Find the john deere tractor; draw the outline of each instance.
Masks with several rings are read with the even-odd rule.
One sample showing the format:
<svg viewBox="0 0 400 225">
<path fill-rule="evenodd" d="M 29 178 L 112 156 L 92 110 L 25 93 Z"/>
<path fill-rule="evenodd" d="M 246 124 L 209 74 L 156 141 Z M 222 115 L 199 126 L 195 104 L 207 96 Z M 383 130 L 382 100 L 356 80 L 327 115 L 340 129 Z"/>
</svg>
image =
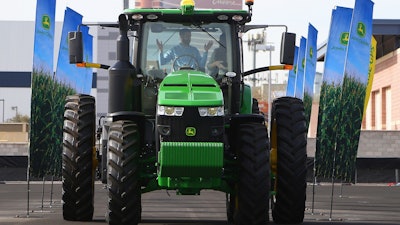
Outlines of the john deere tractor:
<svg viewBox="0 0 400 225">
<path fill-rule="evenodd" d="M 94 206 L 94 183 L 97 178 L 108 185 L 108 211 L 106 217 L 109 224 L 118 225 L 138 224 L 141 220 L 141 197 L 143 193 L 159 190 L 175 190 L 178 195 L 200 195 L 202 190 L 214 190 L 226 193 L 227 220 L 235 224 L 245 225 L 268 224 L 271 205 L 273 220 L 277 223 L 301 223 L 304 217 L 306 190 L 306 127 L 302 100 L 290 97 L 277 98 L 272 105 L 271 123 L 267 125 L 265 115 L 259 113 L 257 102 L 253 99 L 250 86 L 244 83 L 244 77 L 267 70 L 288 69 L 293 62 L 295 34 L 284 32 L 282 40 L 281 65 L 264 67 L 243 72 L 245 61 L 243 57 L 242 37 L 248 30 L 265 28 L 269 25 L 250 25 L 253 1 L 247 0 L 248 10 L 199 10 L 194 8 L 194 2 L 185 0 L 179 9 L 127 9 L 120 15 L 116 24 L 98 24 L 114 27 L 120 31 L 116 46 L 117 60 L 113 66 L 84 62 L 82 55 L 82 35 L 79 30 L 69 33 L 70 63 L 91 67 L 104 68 L 109 71 L 109 89 L 108 112 L 97 128 L 94 97 L 83 94 L 68 96 L 65 103 L 63 146 L 63 216 L 65 220 L 78 221 L 92 221 Z M 162 62 L 161 57 L 180 42 L 180 32 L 183 28 L 191 32 L 191 46 L 195 47 L 206 60 L 206 65 L 193 55 L 176 56 L 169 62 Z M 218 48 L 223 50 L 223 67 L 210 68 L 213 52 Z M 207 55 L 204 46 L 210 41 L 214 42 Z M 160 53 L 160 43 L 164 49 Z"/>
</svg>

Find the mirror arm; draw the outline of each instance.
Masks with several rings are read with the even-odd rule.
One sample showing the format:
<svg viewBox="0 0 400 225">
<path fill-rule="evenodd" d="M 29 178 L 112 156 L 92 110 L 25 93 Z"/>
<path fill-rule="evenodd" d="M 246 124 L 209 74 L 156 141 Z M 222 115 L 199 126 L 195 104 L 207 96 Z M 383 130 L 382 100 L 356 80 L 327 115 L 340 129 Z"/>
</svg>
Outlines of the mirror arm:
<svg viewBox="0 0 400 225">
<path fill-rule="evenodd" d="M 243 73 L 242 76 L 245 77 L 249 75 L 261 72 L 273 70 L 290 70 L 294 67 L 291 65 L 275 65 L 273 66 L 263 67 L 250 70 Z"/>
<path fill-rule="evenodd" d="M 76 63 L 77 68 L 78 67 L 93 68 L 106 69 L 106 70 L 110 68 L 110 67 L 111 66 L 97 63 L 84 62 L 80 62 L 82 63 Z"/>
</svg>

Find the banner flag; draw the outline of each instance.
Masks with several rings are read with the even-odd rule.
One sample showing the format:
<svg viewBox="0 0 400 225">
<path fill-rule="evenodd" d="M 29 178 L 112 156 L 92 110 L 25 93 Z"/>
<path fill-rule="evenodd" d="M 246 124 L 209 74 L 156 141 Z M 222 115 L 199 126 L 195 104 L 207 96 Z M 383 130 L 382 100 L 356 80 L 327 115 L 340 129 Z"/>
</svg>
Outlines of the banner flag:
<svg viewBox="0 0 400 225">
<path fill-rule="evenodd" d="M 76 64 L 69 64 L 68 41 L 68 32 L 77 30 L 79 25 L 82 23 L 82 16 L 78 13 L 71 9 L 67 7 L 65 11 L 64 20 L 61 36 L 60 47 L 56 72 L 56 77 L 59 82 L 63 85 L 70 88 L 74 89 L 78 93 L 83 93 L 87 84 L 83 83 L 84 78 L 86 69 L 76 67 Z M 80 27 L 83 35 L 88 32 L 82 27 Z M 91 82 L 90 85 L 91 88 Z"/>
<path fill-rule="evenodd" d="M 300 46 L 298 52 L 298 58 L 296 68 L 297 68 L 296 75 L 295 93 L 295 97 L 301 99 L 303 99 L 304 89 L 304 82 L 305 60 L 306 42 L 306 38 L 302 37 L 301 36 L 300 42 Z"/>
<path fill-rule="evenodd" d="M 327 50 L 325 56 L 324 70 L 319 103 L 318 120 L 315 160 L 316 164 L 316 172 L 317 176 L 327 177 L 331 177 L 332 175 L 333 158 L 336 144 L 336 126 L 338 123 L 338 112 L 340 112 L 339 103 L 346 55 L 349 38 L 349 33 L 353 9 L 341 7 L 337 7 L 332 12 L 329 37 L 327 43 Z"/>
<path fill-rule="evenodd" d="M 366 91 L 366 95 L 364 103 L 364 108 L 363 112 L 365 116 L 365 114 L 369 99 L 372 88 L 372 85 L 375 71 L 376 59 L 376 51 L 377 43 L 376 39 L 372 36 L 371 43 L 370 62 L 369 66 L 368 83 Z"/>
<path fill-rule="evenodd" d="M 56 114 L 55 116 L 59 117 L 58 113 L 53 111 L 51 105 L 51 94 L 53 90 L 51 85 L 53 77 L 54 65 L 53 61 L 54 55 L 55 12 L 56 0 L 37 0 L 36 11 L 33 59 L 33 67 L 31 79 L 31 98 L 30 139 L 29 152 L 28 159 L 29 163 L 28 168 L 29 175 L 40 177 L 46 174 L 51 168 L 53 163 L 49 158 L 54 153 L 53 149 L 56 142 L 60 143 L 60 138 L 59 134 L 54 134 L 54 131 L 47 126 L 52 123 L 53 117 L 48 117 L 48 113 Z M 57 146 L 58 151 L 61 148 Z"/>
<path fill-rule="evenodd" d="M 293 69 L 289 71 L 288 78 L 286 94 L 286 96 L 289 96 L 294 97 L 295 88 L 296 76 L 297 67 L 298 53 L 299 47 L 297 46 L 295 46 L 294 61 L 293 65 Z"/>
<path fill-rule="evenodd" d="M 304 104 L 307 127 L 308 128 L 310 122 L 311 110 L 314 94 L 314 83 L 316 70 L 317 56 L 317 38 L 318 32 L 316 28 L 311 24 L 309 24 L 305 56 L 305 65 L 304 93 L 303 100 Z"/>
<path fill-rule="evenodd" d="M 338 177 L 347 181 L 351 181 L 354 177 L 359 139 L 364 109 L 365 98 L 368 80 L 370 60 L 371 51 L 373 4 L 371 0 L 356 0 L 352 20 L 349 37 L 350 39 L 348 46 L 342 88 L 341 101 L 340 120 L 338 125 L 336 149 L 337 153 Z"/>
<path fill-rule="evenodd" d="M 62 158 L 62 147 L 63 123 L 63 117 L 65 101 L 66 96 L 77 93 L 77 85 L 73 82 L 83 82 L 80 80 L 77 81 L 67 75 L 72 75 L 77 77 L 84 76 L 83 70 L 68 70 L 70 66 L 69 64 L 67 35 L 68 31 L 76 30 L 82 20 L 82 16 L 67 8 L 65 14 L 63 28 L 61 36 L 57 67 L 55 75 L 51 74 L 45 74 L 40 71 L 35 73 L 35 69 L 32 78 L 32 90 L 31 129 L 30 152 L 30 163 L 32 166 L 32 175 L 36 177 L 41 177 L 47 175 L 61 176 Z M 54 48 L 54 41 L 52 41 L 51 53 L 46 56 L 48 60 L 53 62 Z M 48 4 L 55 1 L 48 1 L 42 0 L 43 4 Z M 33 68 L 38 68 L 35 63 Z M 55 8 L 55 4 L 52 6 Z"/>
<path fill-rule="evenodd" d="M 54 44 L 55 22 L 55 8 L 56 0 L 37 0 L 36 16 L 35 25 L 34 49 L 33 60 L 33 67 L 34 71 L 39 71 L 47 74 L 51 76 L 53 75 L 53 66 Z"/>
</svg>

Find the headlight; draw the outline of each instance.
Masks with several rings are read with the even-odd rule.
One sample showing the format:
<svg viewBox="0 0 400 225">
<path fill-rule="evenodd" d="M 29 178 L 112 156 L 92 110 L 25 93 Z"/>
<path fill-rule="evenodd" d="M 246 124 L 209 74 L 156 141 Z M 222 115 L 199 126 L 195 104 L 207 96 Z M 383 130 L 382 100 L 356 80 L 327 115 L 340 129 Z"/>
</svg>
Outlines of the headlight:
<svg viewBox="0 0 400 225">
<path fill-rule="evenodd" d="M 134 14 L 133 16 L 132 14 L 132 19 L 135 20 L 142 20 L 143 19 L 143 15 L 139 14 Z"/>
<path fill-rule="evenodd" d="M 210 116 L 224 116 L 224 107 L 222 106 L 218 106 L 220 107 L 199 107 L 198 110 L 201 117 Z"/>
<path fill-rule="evenodd" d="M 180 107 L 166 106 L 158 106 L 157 109 L 157 113 L 158 115 L 173 116 L 182 116 L 184 111 L 184 107 Z"/>
<path fill-rule="evenodd" d="M 231 18 L 235 21 L 238 22 L 243 20 L 243 17 L 240 15 L 235 15 Z"/>
</svg>

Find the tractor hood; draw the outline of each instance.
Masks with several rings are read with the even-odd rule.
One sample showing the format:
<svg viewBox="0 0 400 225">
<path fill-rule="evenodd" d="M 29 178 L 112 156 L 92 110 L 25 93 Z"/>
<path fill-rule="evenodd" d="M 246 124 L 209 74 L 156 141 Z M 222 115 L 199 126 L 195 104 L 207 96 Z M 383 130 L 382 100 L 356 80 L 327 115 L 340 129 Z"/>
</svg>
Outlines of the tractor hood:
<svg viewBox="0 0 400 225">
<path fill-rule="evenodd" d="M 160 85 L 158 99 L 158 105 L 183 106 L 223 106 L 223 95 L 221 90 L 217 82 L 210 76 L 204 73 L 199 71 L 189 70 L 179 70 L 172 73 L 165 77 Z"/>
</svg>

